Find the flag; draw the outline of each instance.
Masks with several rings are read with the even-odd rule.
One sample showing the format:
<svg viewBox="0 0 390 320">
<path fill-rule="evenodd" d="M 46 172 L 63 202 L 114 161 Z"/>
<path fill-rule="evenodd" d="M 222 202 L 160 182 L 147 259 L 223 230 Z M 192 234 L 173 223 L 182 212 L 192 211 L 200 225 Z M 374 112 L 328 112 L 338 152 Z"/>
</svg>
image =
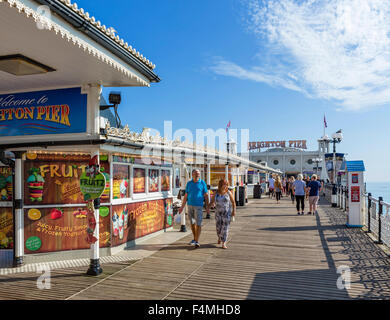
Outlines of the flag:
<svg viewBox="0 0 390 320">
<path fill-rule="evenodd" d="M 231 125 L 231 121 L 228 122 L 230 123 L 228 123 L 226 128 L 226 132 L 228 132 L 228 128 L 229 129 Z"/>
<path fill-rule="evenodd" d="M 324 127 L 327 128 L 327 124 L 326 119 L 324 114 Z"/>
</svg>

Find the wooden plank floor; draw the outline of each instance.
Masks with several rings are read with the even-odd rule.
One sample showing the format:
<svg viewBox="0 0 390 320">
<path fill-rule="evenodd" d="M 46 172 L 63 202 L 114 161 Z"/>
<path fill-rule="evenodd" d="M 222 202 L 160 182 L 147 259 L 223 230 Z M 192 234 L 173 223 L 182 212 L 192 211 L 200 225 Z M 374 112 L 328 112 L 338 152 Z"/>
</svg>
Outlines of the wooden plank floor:
<svg viewBox="0 0 390 320">
<path fill-rule="evenodd" d="M 249 205 L 239 209 L 237 220 L 231 225 L 229 249 L 225 251 L 216 245 L 216 239 L 214 219 L 206 220 L 201 235 L 201 247 L 197 250 L 187 244 L 192 239 L 190 235 L 164 248 L 147 258 L 136 262 L 103 264 L 104 274 L 97 277 L 85 277 L 85 268 L 62 269 L 52 271 L 51 290 L 40 290 L 36 288 L 37 274 L 25 274 L 4 276 L 0 277 L 0 299 L 70 299 L 77 300 L 100 299 L 104 300 L 131 299 L 165 299 L 170 300 L 195 299 L 390 299 L 390 259 L 361 230 L 345 228 L 346 217 L 344 213 L 325 204 L 320 207 L 317 216 L 298 216 L 292 203 L 285 197 L 278 206 L 273 199 L 264 198 L 259 200 L 251 200 Z M 340 275 L 336 270 L 341 266 L 348 266 L 351 271 L 351 288 L 337 289 L 337 281 Z"/>
</svg>

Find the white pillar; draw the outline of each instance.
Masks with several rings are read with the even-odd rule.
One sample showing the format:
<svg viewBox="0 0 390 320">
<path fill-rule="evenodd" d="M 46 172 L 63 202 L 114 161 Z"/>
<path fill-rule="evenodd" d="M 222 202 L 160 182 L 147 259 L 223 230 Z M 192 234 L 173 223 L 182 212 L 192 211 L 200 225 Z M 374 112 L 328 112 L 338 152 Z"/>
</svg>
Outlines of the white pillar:
<svg viewBox="0 0 390 320">
<path fill-rule="evenodd" d="M 14 230 L 15 230 L 14 239 L 14 243 L 15 251 L 13 264 L 15 268 L 23 264 L 24 248 L 24 231 L 23 198 L 23 194 L 22 192 L 23 188 L 22 177 L 23 179 L 22 170 L 22 152 L 15 152 L 15 186 L 14 184 L 15 192 L 15 197 L 14 201 L 15 205 Z"/>
<path fill-rule="evenodd" d="M 229 166 L 227 163 L 225 166 L 225 178 L 228 182 L 229 184 Z"/>
<path fill-rule="evenodd" d="M 207 183 L 208 187 L 212 188 L 211 187 L 211 165 L 208 161 L 207 166 Z M 209 191 L 211 191 L 209 188 L 208 193 L 209 197 L 209 201 L 211 200 L 210 198 L 211 192 Z"/>
<path fill-rule="evenodd" d="M 185 190 L 187 182 L 187 170 L 186 165 L 182 163 L 180 166 L 181 166 L 181 185 L 180 192 L 182 192 L 182 190 Z M 182 232 L 186 232 L 186 209 L 188 208 L 186 208 L 182 211 L 181 216 L 181 227 L 180 231 Z M 182 197 L 183 199 L 183 194 Z"/>
</svg>

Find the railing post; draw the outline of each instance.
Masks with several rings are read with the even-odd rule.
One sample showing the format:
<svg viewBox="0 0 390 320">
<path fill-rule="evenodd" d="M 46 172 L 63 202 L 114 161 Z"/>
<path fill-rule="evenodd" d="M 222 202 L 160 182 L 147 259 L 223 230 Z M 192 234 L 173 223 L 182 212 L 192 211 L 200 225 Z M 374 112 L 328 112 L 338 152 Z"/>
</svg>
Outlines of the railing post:
<svg viewBox="0 0 390 320">
<path fill-rule="evenodd" d="M 371 210 L 372 204 L 371 195 L 373 194 L 369 193 L 368 194 L 368 228 L 367 233 L 371 233 Z"/>
<path fill-rule="evenodd" d="M 344 196 L 345 194 L 344 201 L 344 211 L 347 212 L 347 208 L 348 194 L 348 188 L 346 187 L 344 187 Z"/>
<path fill-rule="evenodd" d="M 374 242 L 377 244 L 383 244 L 382 240 L 381 239 L 381 234 L 382 228 L 381 223 L 381 219 L 383 212 L 383 197 L 379 197 L 378 204 L 379 204 L 378 217 L 378 241 Z"/>
</svg>

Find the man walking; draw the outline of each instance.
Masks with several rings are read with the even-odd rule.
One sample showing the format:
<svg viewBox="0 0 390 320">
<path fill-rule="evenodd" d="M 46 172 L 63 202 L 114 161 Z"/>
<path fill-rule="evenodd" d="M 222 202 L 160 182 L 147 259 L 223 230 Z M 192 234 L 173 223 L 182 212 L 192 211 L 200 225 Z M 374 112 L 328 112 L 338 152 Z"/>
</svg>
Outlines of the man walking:
<svg viewBox="0 0 390 320">
<path fill-rule="evenodd" d="M 319 194 L 321 191 L 322 187 L 321 182 L 317 181 L 317 177 L 314 173 L 311 180 L 307 185 L 309 192 L 309 199 L 310 211 L 308 212 L 309 216 L 312 212 L 314 216 L 317 211 L 317 206 L 319 198 Z"/>
<path fill-rule="evenodd" d="M 269 196 L 272 200 L 274 193 L 274 184 L 275 180 L 274 180 L 272 175 L 271 175 L 268 181 L 269 187 Z"/>
<path fill-rule="evenodd" d="M 201 229 L 203 216 L 203 205 L 205 200 L 207 214 L 209 214 L 209 202 L 207 186 L 205 182 L 200 179 L 200 170 L 192 170 L 192 180 L 188 182 L 186 186 L 185 195 L 182 201 L 182 205 L 178 212 L 181 214 L 187 202 L 188 202 L 188 212 L 189 218 L 191 222 L 191 228 L 194 238 L 190 244 L 195 246 L 196 248 L 200 248 L 199 239 L 201 233 Z"/>
</svg>

